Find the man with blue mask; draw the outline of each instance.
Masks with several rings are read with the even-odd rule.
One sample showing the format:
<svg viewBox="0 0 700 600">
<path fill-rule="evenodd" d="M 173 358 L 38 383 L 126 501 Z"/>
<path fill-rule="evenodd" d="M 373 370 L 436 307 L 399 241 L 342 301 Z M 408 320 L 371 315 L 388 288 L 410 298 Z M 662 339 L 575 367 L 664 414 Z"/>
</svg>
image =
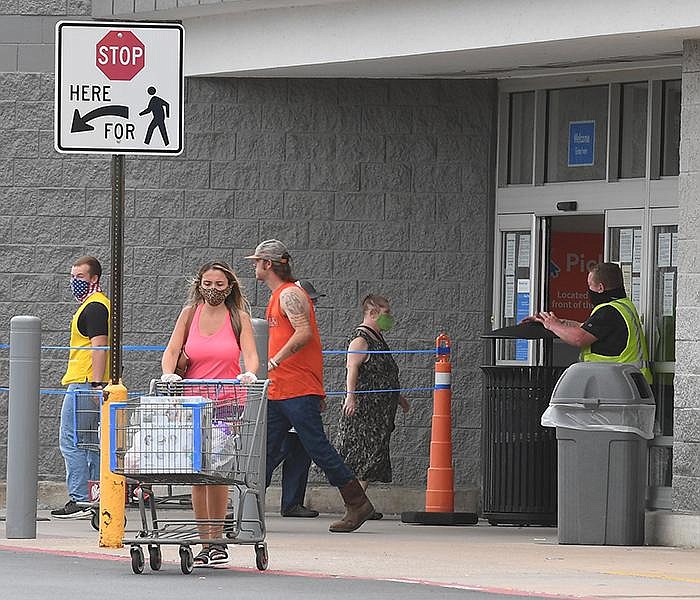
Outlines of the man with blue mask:
<svg viewBox="0 0 700 600">
<path fill-rule="evenodd" d="M 72 318 L 70 330 L 70 351 L 67 369 L 61 383 L 67 386 L 67 392 L 62 403 L 59 434 L 59 446 L 65 462 L 67 487 L 69 499 L 64 507 L 51 511 L 52 517 L 68 519 L 92 518 L 88 505 L 88 480 L 99 480 L 100 461 L 98 452 L 77 446 L 76 406 L 85 399 L 75 395 L 74 390 L 95 390 L 95 398 L 90 394 L 89 401 L 94 401 L 98 409 L 97 395 L 107 381 L 108 350 L 94 348 L 107 346 L 109 342 L 109 321 L 110 303 L 100 287 L 102 268 L 98 260 L 91 256 L 84 256 L 76 260 L 71 269 L 70 287 L 73 296 L 80 305 Z"/>
</svg>

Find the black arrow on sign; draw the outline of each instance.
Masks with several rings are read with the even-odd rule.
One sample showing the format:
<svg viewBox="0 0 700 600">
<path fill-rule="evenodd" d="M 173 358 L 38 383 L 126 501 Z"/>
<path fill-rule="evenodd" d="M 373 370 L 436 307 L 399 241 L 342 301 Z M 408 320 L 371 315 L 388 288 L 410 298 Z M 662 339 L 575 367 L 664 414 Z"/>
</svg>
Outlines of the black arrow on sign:
<svg viewBox="0 0 700 600">
<path fill-rule="evenodd" d="M 129 114 L 129 107 L 120 105 L 110 105 L 95 109 L 89 112 L 82 117 L 77 109 L 75 109 L 72 122 L 71 133 L 91 131 L 95 129 L 88 122 L 96 118 L 104 116 L 113 116 L 117 117 L 128 118 Z"/>
</svg>

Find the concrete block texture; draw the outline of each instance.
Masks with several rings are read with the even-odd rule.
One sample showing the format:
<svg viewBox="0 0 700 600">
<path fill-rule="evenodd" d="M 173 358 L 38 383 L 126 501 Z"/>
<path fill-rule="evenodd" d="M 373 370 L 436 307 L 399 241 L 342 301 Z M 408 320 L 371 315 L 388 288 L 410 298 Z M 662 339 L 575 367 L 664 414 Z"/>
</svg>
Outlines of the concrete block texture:
<svg viewBox="0 0 700 600">
<path fill-rule="evenodd" d="M 391 301 L 397 325 L 385 338 L 394 350 L 432 349 L 439 324 L 454 338 L 454 464 L 458 491 L 480 487 L 480 398 L 481 330 L 491 282 L 487 281 L 489 196 L 486 192 L 493 168 L 484 157 L 495 133 L 482 112 L 496 110 L 496 92 L 494 82 L 197 78 L 186 82 L 185 153 L 177 158 L 129 157 L 126 162 L 124 338 L 132 343 L 165 344 L 185 300 L 189 279 L 203 262 L 226 259 L 239 273 L 255 317 L 262 317 L 270 291 L 253 280 L 251 262 L 243 258 L 263 239 L 276 236 L 289 246 L 295 275 L 312 281 L 323 294 L 317 312 L 324 348 L 343 349 L 354 326 L 361 321 L 359 302 L 368 293 L 385 294 Z M 0 279 L 8 293 L 0 293 L 0 341 L 4 340 L 12 314 L 42 314 L 45 341 L 67 343 L 69 320 L 75 308 L 66 285 L 71 262 L 82 253 L 97 253 L 109 274 L 110 160 L 105 156 L 59 155 L 52 150 L 52 73 L 0 73 Z M 430 391 L 408 392 L 413 408 L 407 415 L 398 414 L 392 447 L 394 485 L 423 490 L 429 458 L 432 405 Z M 434 382 L 432 354 L 396 354 L 404 388 L 430 388 Z M 160 353 L 125 353 L 125 379 L 129 389 L 143 389 L 149 378 L 159 374 Z M 345 390 L 345 356 L 327 356 L 325 376 L 329 390 Z M 57 388 L 67 357 L 53 350 L 42 386 Z M 42 471 L 63 478 L 61 458 L 51 440 L 42 451 Z M 93 2 L 93 14 L 105 16 L 108 3 L 124 12 L 150 3 Z M 341 397 L 331 397 L 335 408 L 323 416 L 332 436 L 337 427 Z M 56 439 L 56 419 L 45 415 L 42 430 L 49 440 Z M 81 2 L 58 3 L 79 10 Z"/>
</svg>

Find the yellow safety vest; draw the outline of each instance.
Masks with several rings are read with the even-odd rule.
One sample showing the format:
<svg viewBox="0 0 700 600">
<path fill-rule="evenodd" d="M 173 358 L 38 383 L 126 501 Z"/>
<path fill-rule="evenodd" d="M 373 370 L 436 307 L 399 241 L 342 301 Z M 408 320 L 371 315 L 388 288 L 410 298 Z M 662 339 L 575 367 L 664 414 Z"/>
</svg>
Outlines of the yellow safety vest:
<svg viewBox="0 0 700 600">
<path fill-rule="evenodd" d="M 78 330 L 78 320 L 82 312 L 89 303 L 96 302 L 103 304 L 108 310 L 108 328 L 109 324 L 110 300 L 101 292 L 96 292 L 82 303 L 72 318 L 70 332 L 70 344 L 71 348 L 66 372 L 61 381 L 62 385 L 95 381 L 92 370 L 92 351 L 77 348 L 91 348 L 90 339 Z M 99 380 L 105 382 L 110 379 L 107 367 L 104 374 Z M 106 364 L 109 365 L 109 352 L 107 352 Z"/>
<path fill-rule="evenodd" d="M 649 365 L 648 350 L 642 326 L 634 304 L 629 298 L 618 299 L 595 306 L 591 314 L 592 316 L 598 310 L 605 306 L 610 306 L 616 309 L 622 316 L 626 324 L 628 333 L 626 345 L 621 354 L 614 356 L 609 356 L 593 353 L 589 345 L 581 350 L 581 359 L 585 362 L 600 362 L 631 363 L 636 365 L 650 384 L 652 383 L 652 375 Z"/>
</svg>

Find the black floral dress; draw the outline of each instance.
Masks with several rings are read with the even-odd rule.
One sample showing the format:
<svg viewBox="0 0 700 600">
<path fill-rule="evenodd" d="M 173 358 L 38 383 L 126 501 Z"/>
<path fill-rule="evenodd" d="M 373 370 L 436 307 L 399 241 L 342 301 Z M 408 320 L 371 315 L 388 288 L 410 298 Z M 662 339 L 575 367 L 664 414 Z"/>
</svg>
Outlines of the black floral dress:
<svg viewBox="0 0 700 600">
<path fill-rule="evenodd" d="M 392 482 L 392 475 L 389 448 L 391 434 L 395 427 L 395 419 L 399 396 L 398 392 L 385 392 L 362 394 L 362 390 L 399 389 L 399 369 L 391 354 L 368 354 L 368 360 L 360 365 L 356 387 L 356 397 L 357 401 L 355 414 L 351 416 L 341 415 L 336 446 L 340 454 L 359 480 L 374 482 Z M 348 341 L 361 337 L 366 340 L 369 350 L 390 350 L 382 336 L 363 326 L 358 326 Z"/>
</svg>

